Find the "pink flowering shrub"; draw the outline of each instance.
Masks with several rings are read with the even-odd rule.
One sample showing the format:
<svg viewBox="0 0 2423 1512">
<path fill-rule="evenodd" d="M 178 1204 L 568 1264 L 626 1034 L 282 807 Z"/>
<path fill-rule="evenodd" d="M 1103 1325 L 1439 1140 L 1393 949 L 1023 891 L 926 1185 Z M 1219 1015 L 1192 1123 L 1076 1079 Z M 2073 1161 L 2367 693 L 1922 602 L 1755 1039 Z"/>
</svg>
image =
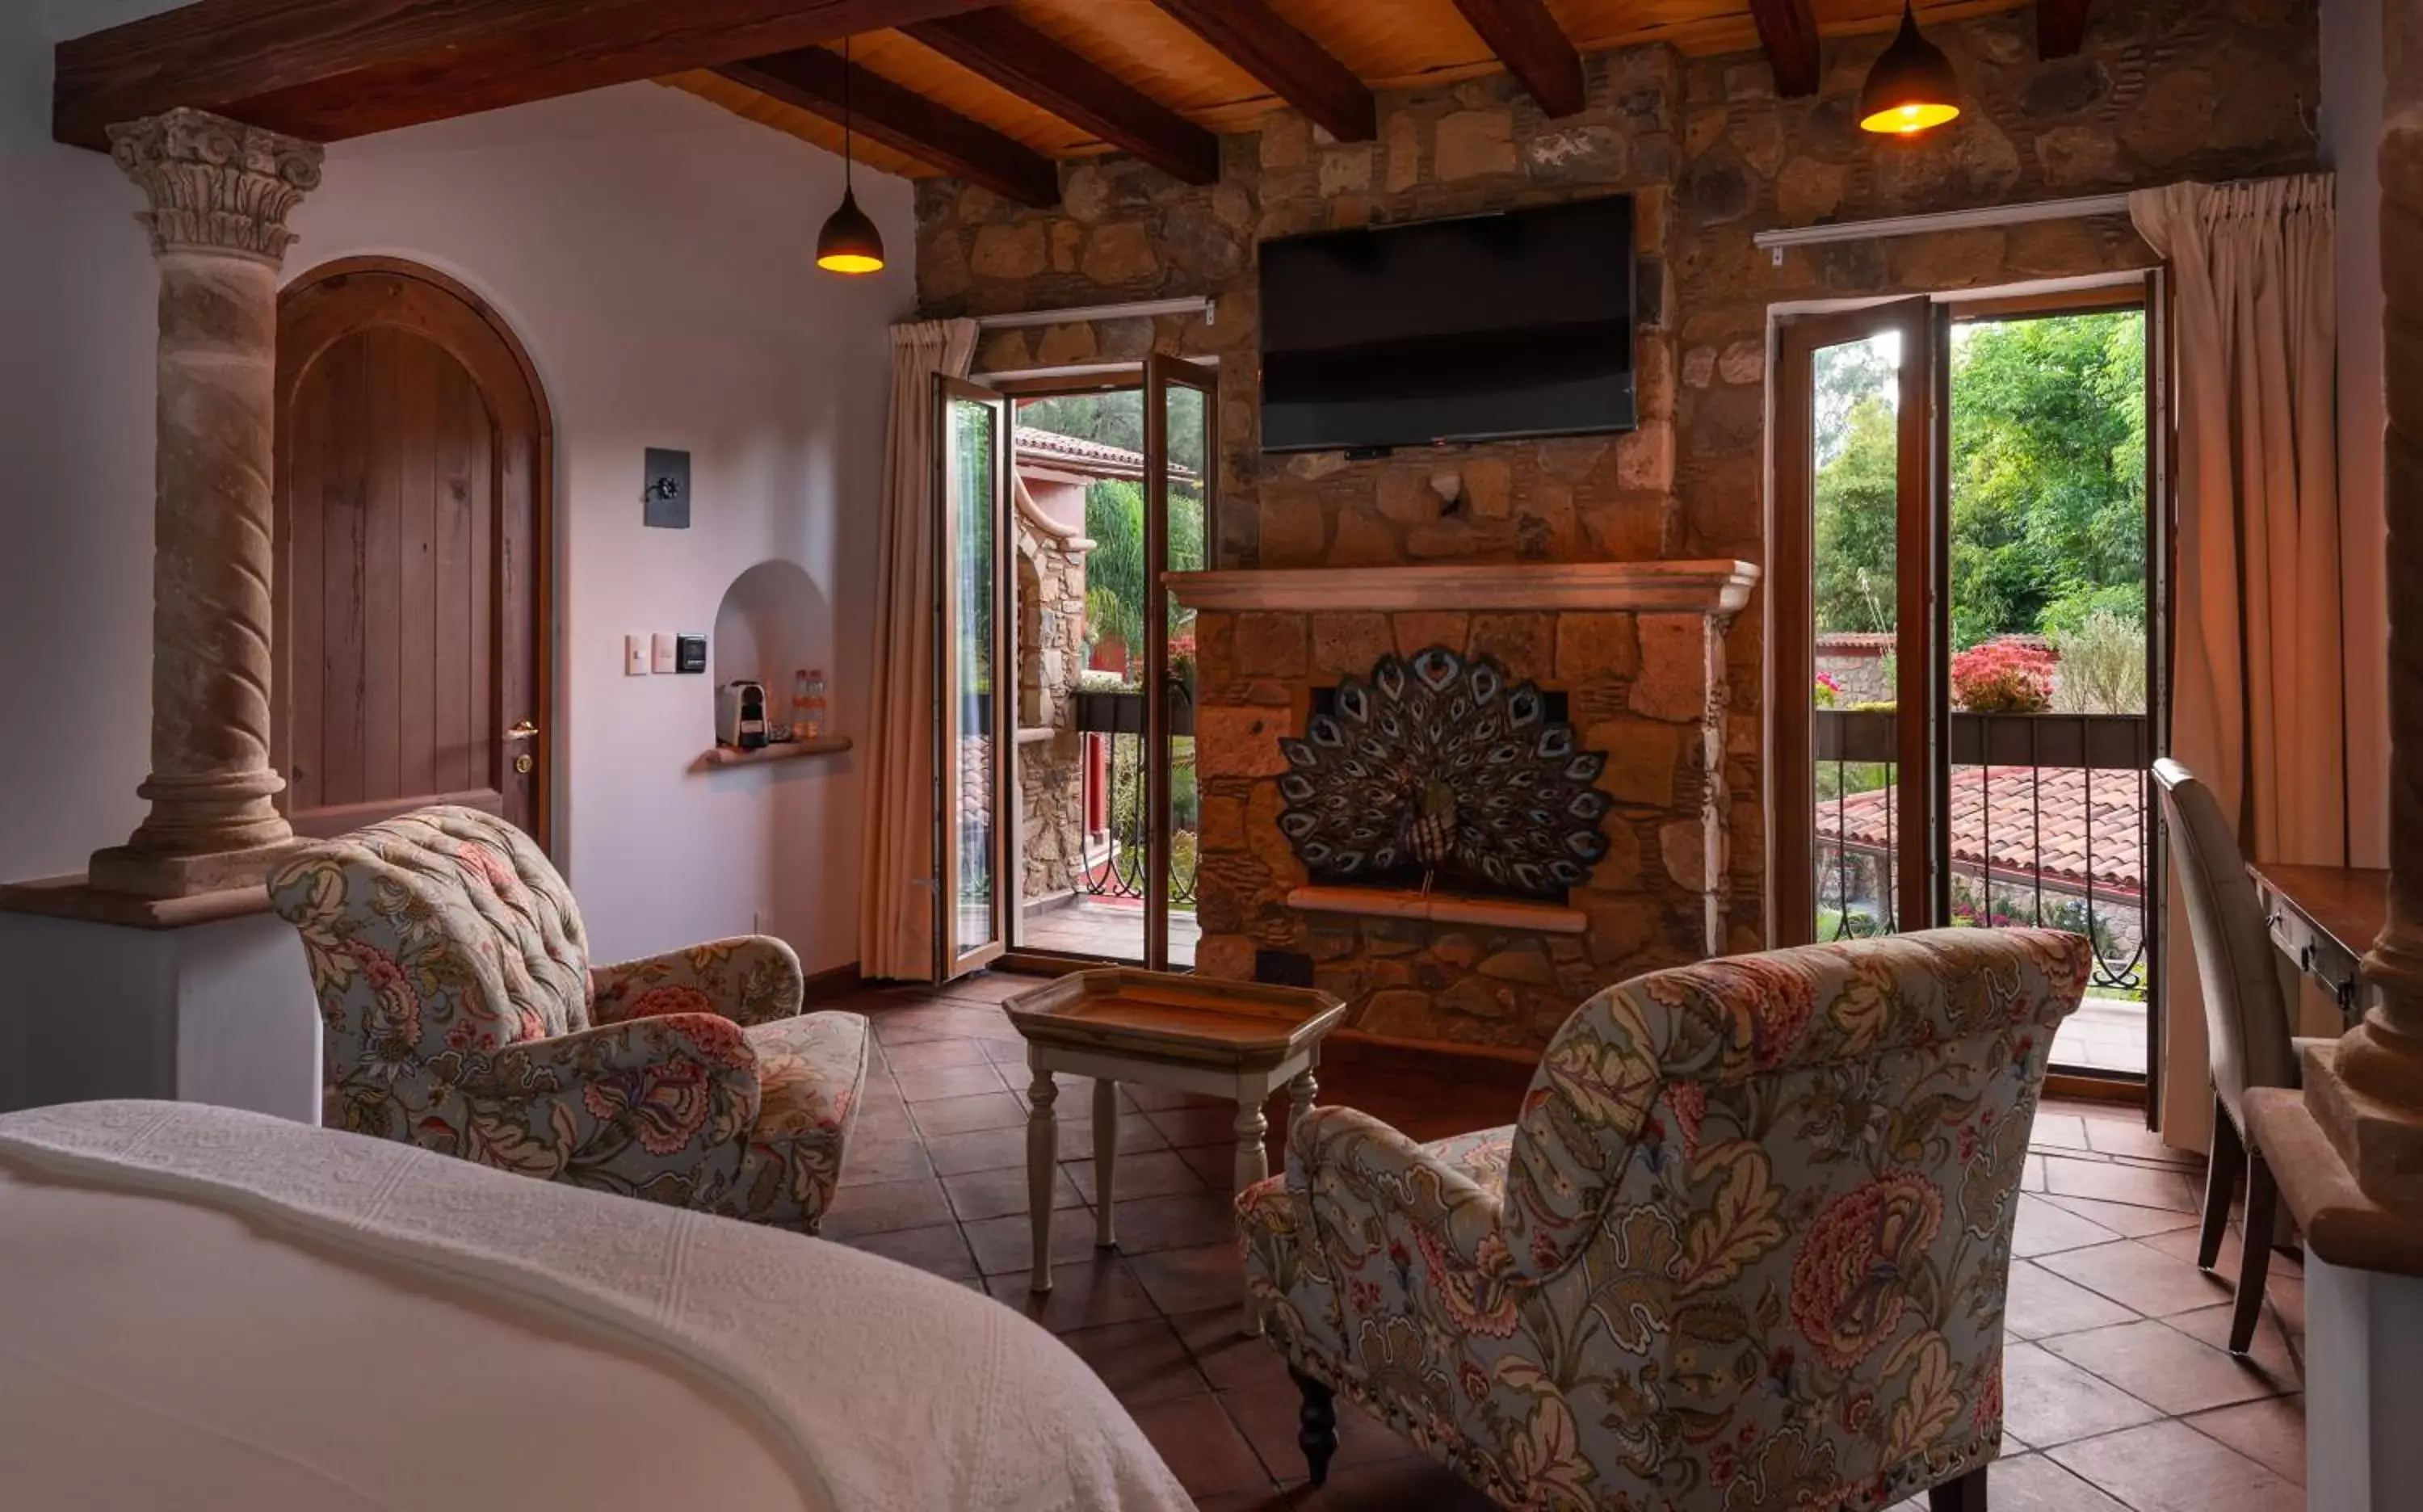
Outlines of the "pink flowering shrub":
<svg viewBox="0 0 2423 1512">
<path fill-rule="evenodd" d="M 1820 673 L 1815 676 L 1814 691 L 1814 705 L 1819 708 L 1834 708 L 1839 703 L 1842 690 L 1839 681 L 1829 674 Z"/>
<path fill-rule="evenodd" d="M 1975 645 L 1953 658 L 1949 676 L 1958 704 L 1969 711 L 1986 713 L 2035 713 L 2051 708 L 2055 657 L 2048 651 L 2011 642 L 1995 641 Z"/>
</svg>

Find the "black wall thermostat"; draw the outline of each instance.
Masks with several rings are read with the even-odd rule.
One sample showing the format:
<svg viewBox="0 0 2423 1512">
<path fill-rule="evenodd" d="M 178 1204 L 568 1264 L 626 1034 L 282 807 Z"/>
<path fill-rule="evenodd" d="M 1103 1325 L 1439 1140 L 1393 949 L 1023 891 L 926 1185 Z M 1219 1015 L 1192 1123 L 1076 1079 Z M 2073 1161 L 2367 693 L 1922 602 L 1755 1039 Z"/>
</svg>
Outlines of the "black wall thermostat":
<svg viewBox="0 0 2423 1512">
<path fill-rule="evenodd" d="M 690 523 L 690 455 L 688 452 L 649 447 L 645 450 L 643 461 L 643 526 L 655 528 L 688 529 Z"/>
<path fill-rule="evenodd" d="M 682 633 L 676 636 L 675 672 L 681 674 L 702 674 L 705 672 L 707 661 L 707 638 L 705 634 Z"/>
</svg>

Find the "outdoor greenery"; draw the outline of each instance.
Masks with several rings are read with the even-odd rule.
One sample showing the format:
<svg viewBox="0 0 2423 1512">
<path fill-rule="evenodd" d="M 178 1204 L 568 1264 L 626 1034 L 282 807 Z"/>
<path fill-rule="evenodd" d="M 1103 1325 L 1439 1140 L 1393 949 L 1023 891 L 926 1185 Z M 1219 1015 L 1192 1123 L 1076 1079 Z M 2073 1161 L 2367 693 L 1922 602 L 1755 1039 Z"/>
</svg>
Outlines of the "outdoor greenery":
<svg viewBox="0 0 2423 1512">
<path fill-rule="evenodd" d="M 1140 482 L 1112 479 L 1096 481 L 1088 487 L 1085 501 L 1085 533 L 1096 546 L 1086 558 L 1086 632 L 1089 644 L 1111 641 L 1140 649 L 1145 598 L 1144 494 Z M 1204 510 L 1200 489 L 1173 484 L 1169 491 L 1169 570 L 1199 570 L 1204 565 Z M 1179 634 L 1192 614 L 1173 601 L 1168 607 L 1170 633 Z"/>
<path fill-rule="evenodd" d="M 2147 666 L 2145 627 L 2116 612 L 2103 608 L 2088 615 L 2080 626 L 2051 631 L 2052 645 L 2059 658 L 2060 673 L 2053 690 L 2054 708 L 2068 713 L 2138 713 L 2146 710 Z"/>
<path fill-rule="evenodd" d="M 1951 575 L 1953 641 L 1960 648 L 2003 634 L 2075 635 L 2099 612 L 2143 627 L 2146 575 L 2144 343 L 2142 312 L 2126 311 L 1997 322 L 1956 331 L 1953 354 Z M 1888 631 L 1893 629 L 1896 434 L 1889 356 L 1867 344 L 1829 350 L 1817 370 L 1816 595 L 1819 630 Z"/>
</svg>

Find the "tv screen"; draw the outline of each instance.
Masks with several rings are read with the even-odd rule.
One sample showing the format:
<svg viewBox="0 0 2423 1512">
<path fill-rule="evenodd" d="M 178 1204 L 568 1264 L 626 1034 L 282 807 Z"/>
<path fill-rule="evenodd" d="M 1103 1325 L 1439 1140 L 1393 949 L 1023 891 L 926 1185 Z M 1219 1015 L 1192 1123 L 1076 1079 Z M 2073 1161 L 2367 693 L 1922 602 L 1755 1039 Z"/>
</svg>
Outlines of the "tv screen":
<svg viewBox="0 0 2423 1512">
<path fill-rule="evenodd" d="M 1617 198 L 1390 228 L 1323 233 L 1264 243 L 1259 251 L 1263 447 L 1271 451 L 1350 450 L 1632 429 L 1636 422 L 1633 357 L 1634 272 L 1632 199 Z"/>
</svg>

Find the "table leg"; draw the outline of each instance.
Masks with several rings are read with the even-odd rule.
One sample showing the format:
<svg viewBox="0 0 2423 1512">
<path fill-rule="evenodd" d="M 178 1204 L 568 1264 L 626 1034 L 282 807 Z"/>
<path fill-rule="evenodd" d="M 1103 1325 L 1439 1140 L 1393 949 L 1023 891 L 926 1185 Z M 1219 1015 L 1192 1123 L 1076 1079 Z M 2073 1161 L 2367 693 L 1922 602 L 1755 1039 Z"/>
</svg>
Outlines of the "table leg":
<svg viewBox="0 0 2423 1512">
<path fill-rule="evenodd" d="M 1291 1143 L 1294 1138 L 1294 1126 L 1312 1109 L 1319 1089 L 1313 1068 L 1309 1067 L 1290 1082 L 1290 1122 L 1289 1138 Z"/>
<path fill-rule="evenodd" d="M 1114 1212 L 1115 1173 L 1117 1134 L 1116 1081 L 1100 1077 L 1095 1082 L 1093 1111 L 1098 1248 L 1108 1249 L 1115 1247 Z"/>
<path fill-rule="evenodd" d="M 1237 1096 L 1238 1109 L 1234 1126 L 1237 1138 L 1234 1170 L 1234 1188 L 1238 1194 L 1267 1177 L 1268 1170 L 1264 1141 L 1268 1125 L 1260 1105 L 1268 1090 L 1260 1084 L 1240 1084 Z M 1245 1303 L 1243 1331 L 1249 1337 L 1260 1337 L 1263 1328 L 1250 1302 Z"/>
<path fill-rule="evenodd" d="M 1035 1065 L 1028 1130 L 1028 1159 L 1033 1251 L 1030 1288 L 1034 1293 L 1048 1293 L 1053 1287 L 1051 1243 L 1053 1189 L 1056 1163 L 1056 1122 L 1054 1111 L 1057 1090 L 1052 1072 Z"/>
</svg>

